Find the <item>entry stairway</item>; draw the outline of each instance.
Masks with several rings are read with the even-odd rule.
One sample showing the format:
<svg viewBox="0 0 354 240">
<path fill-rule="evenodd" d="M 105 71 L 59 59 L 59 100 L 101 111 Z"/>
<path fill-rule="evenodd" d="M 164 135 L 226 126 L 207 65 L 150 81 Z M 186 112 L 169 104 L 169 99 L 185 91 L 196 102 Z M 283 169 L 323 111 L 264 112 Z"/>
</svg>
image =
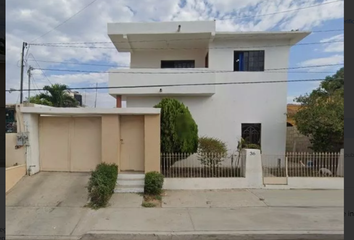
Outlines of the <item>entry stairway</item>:
<svg viewBox="0 0 354 240">
<path fill-rule="evenodd" d="M 114 192 L 117 193 L 143 193 L 144 191 L 144 186 L 145 174 L 143 173 L 138 173 L 124 172 L 118 174 L 118 177 L 116 185 Z"/>
</svg>

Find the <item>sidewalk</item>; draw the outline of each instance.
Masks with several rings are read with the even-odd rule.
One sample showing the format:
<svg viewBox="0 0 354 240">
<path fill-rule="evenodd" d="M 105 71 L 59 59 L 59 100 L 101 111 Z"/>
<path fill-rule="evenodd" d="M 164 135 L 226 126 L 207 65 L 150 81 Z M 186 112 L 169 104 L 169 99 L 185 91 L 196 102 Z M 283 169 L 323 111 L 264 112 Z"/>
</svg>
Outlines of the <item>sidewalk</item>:
<svg viewBox="0 0 354 240">
<path fill-rule="evenodd" d="M 23 207 L 7 207 L 7 239 L 78 239 L 84 235 L 83 239 L 192 239 L 200 235 L 202 239 L 218 239 L 217 236 L 223 235 L 223 239 L 259 239 L 286 239 L 337 239 L 343 239 L 344 224 L 343 215 L 344 209 L 343 190 L 337 190 L 244 190 L 227 190 L 223 191 L 167 191 L 167 195 L 163 199 L 163 208 L 141 208 L 142 197 L 135 194 L 115 194 L 111 200 L 111 206 L 97 211 L 75 206 L 68 206 L 49 208 Z M 283 234 L 278 237 L 273 234 Z M 330 234 L 325 237 L 321 234 Z M 176 236 L 171 238 L 171 234 Z"/>
</svg>

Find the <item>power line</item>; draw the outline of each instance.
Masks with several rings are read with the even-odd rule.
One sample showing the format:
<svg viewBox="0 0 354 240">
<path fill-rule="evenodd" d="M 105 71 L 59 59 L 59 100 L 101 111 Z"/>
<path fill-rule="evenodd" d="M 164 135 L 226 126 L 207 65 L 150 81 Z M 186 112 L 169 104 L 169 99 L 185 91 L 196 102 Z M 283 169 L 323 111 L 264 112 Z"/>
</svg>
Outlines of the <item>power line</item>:
<svg viewBox="0 0 354 240">
<path fill-rule="evenodd" d="M 71 65 L 76 65 L 91 66 L 95 66 L 114 67 L 131 67 L 128 65 L 108 64 L 104 64 L 86 63 L 71 62 L 65 61 L 61 61 L 63 62 L 58 61 L 42 60 L 37 60 L 39 59 L 35 60 L 38 62 L 49 63 L 54 63 L 61 64 L 66 65 L 64 64 Z M 333 66 L 344 65 L 342 64 L 325 64 L 321 65 L 315 65 L 299 67 L 280 68 L 266 69 L 265 70 L 265 71 L 274 70 L 278 70 L 297 69 L 309 68 L 318 67 L 324 67 Z M 156 69 L 156 67 L 145 67 L 143 68 L 152 69 Z"/>
<path fill-rule="evenodd" d="M 31 56 L 38 66 L 40 70 L 41 68 L 41 67 L 36 59 L 32 53 L 30 53 L 29 56 Z M 49 79 L 49 78 L 43 70 L 42 71 L 43 75 L 44 75 L 50 84 L 52 85 L 52 83 Z"/>
<path fill-rule="evenodd" d="M 344 40 L 332 40 L 334 41 L 317 42 L 301 43 L 293 45 L 291 44 L 268 45 L 258 46 L 249 46 L 245 47 L 241 46 L 235 47 L 207 47 L 197 48 L 193 47 L 187 48 L 132 48 L 133 49 L 136 50 L 191 50 L 212 49 L 251 49 L 258 48 L 283 47 L 288 46 L 292 47 L 308 45 L 325 44 L 340 42 L 344 42 Z M 46 45 L 31 45 L 34 46 L 48 47 L 67 48 L 83 48 L 88 49 L 86 48 L 93 49 L 117 49 L 114 47 L 107 47 L 87 46 L 76 46 Z M 131 48 L 121 48 L 120 50 L 131 50 L 131 49 Z"/>
<path fill-rule="evenodd" d="M 107 41 L 105 42 L 73 42 L 59 43 L 61 42 L 55 43 L 31 43 L 30 45 L 36 46 L 49 45 L 68 45 L 87 44 L 103 44 L 122 43 L 126 43 L 126 41 Z M 128 42 L 134 43 L 138 43 L 155 42 L 163 42 L 167 41 L 171 42 L 176 41 L 185 41 L 208 40 L 211 38 L 209 37 L 205 37 L 201 38 L 184 38 L 166 39 L 146 40 L 132 40 Z M 344 29 L 328 29 L 330 30 L 325 30 L 311 31 L 311 33 L 315 33 L 330 32 L 344 31 Z M 219 37 L 216 39 L 221 39 L 225 40 L 230 39 L 234 39 L 234 37 Z"/>
<path fill-rule="evenodd" d="M 131 71 L 132 69 L 125 71 L 117 71 L 119 72 L 111 71 L 95 71 L 93 70 L 65 69 L 45 68 L 34 68 L 42 71 L 44 71 L 42 70 L 49 71 L 66 72 L 87 73 L 98 73 L 105 74 L 109 73 L 118 74 L 201 74 L 222 73 L 233 73 L 236 71 L 230 70 L 208 70 L 208 68 L 205 68 L 205 70 L 199 69 L 195 71 L 192 70 L 188 71 L 177 71 L 173 72 L 169 71 Z M 270 73 L 280 73 L 278 72 L 270 72 L 269 71 L 282 70 L 280 69 L 275 69 L 271 70 L 267 71 Z M 285 74 L 289 71 L 284 71 Z M 328 73 L 333 73 L 331 72 L 325 72 Z M 342 64 L 337 64 L 340 65 Z M 297 72 L 300 73 L 302 72 Z"/>
<path fill-rule="evenodd" d="M 299 11 L 305 9 L 316 7 L 323 5 L 330 4 L 338 2 L 345 2 L 342 0 L 335 0 L 337 1 L 325 2 L 305 7 L 294 9 L 286 10 L 284 11 L 271 13 L 258 15 L 249 16 L 235 17 L 229 18 L 232 19 L 237 19 L 242 18 L 240 19 L 247 18 L 255 18 L 260 17 L 273 15 L 285 13 L 295 11 Z M 224 20 L 230 20 L 228 19 L 221 19 Z"/>
<path fill-rule="evenodd" d="M 190 86 L 205 86 L 210 85 L 208 86 L 223 85 L 240 85 L 253 84 L 282 83 L 303 82 L 317 82 L 325 80 L 323 79 L 294 79 L 292 80 L 281 80 L 261 81 L 257 81 L 235 82 L 228 82 L 208 83 L 186 84 L 180 84 L 158 85 L 145 85 L 129 86 L 109 87 L 111 86 L 103 87 L 79 87 L 73 88 L 69 87 L 68 89 L 73 90 L 86 90 L 107 89 L 112 89 L 133 88 L 144 88 L 165 87 L 169 87 Z M 13 89 L 9 90 L 4 90 L 8 92 L 20 91 L 22 90 L 16 89 Z M 337 80 L 345 80 L 342 78 L 337 78 Z M 31 91 L 40 90 L 38 89 L 31 89 Z M 28 92 L 28 89 L 23 90 Z"/>
<path fill-rule="evenodd" d="M 98 0 L 94 0 L 91 2 L 83 8 L 73 15 L 50 30 L 43 34 L 31 41 L 32 42 L 33 42 L 44 36 L 48 34 L 59 27 L 67 22 L 83 11 L 95 2 Z"/>
<path fill-rule="evenodd" d="M 294 45 L 290 44 L 269 45 L 257 46 L 250 46 L 244 47 L 240 46 L 236 49 L 244 49 L 261 48 L 268 47 L 266 48 L 273 47 L 284 47 L 288 46 L 292 47 L 309 45 L 320 44 L 326 44 L 340 42 L 344 42 L 344 40 L 332 40 L 334 41 L 317 42 L 299 43 Z M 132 48 L 133 49 L 136 50 L 191 50 L 212 49 L 235 49 L 237 48 L 235 47 L 205 47 L 197 48 L 193 47 L 187 48 L 182 48 L 178 47 L 180 48 Z M 106 47 L 86 46 L 78 46 L 50 45 L 44 45 L 36 44 L 38 45 L 33 45 L 31 46 L 46 47 L 69 48 L 92 48 L 92 49 L 96 48 L 107 49 L 117 49 L 114 47 Z M 131 49 L 131 48 L 122 48 L 119 50 L 131 50 Z"/>
</svg>

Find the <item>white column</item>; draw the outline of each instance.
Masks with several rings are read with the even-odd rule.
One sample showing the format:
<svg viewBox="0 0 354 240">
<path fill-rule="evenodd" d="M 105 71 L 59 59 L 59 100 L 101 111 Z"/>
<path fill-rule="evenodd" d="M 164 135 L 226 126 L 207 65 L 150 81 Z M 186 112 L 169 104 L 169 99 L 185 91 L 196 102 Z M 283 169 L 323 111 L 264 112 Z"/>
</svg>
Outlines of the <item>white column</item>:
<svg viewBox="0 0 354 240">
<path fill-rule="evenodd" d="M 39 118 L 38 114 L 30 114 L 24 113 L 23 115 L 24 127 L 24 132 L 28 132 L 28 136 L 29 146 L 27 146 L 26 163 L 27 167 L 27 171 L 30 171 L 31 176 L 32 175 L 39 172 L 40 167 L 39 164 Z"/>
<path fill-rule="evenodd" d="M 344 149 L 341 149 L 340 151 L 340 155 L 338 160 L 337 175 L 337 176 L 344 177 Z"/>
<path fill-rule="evenodd" d="M 260 150 L 254 149 L 243 149 L 241 154 L 245 154 L 246 160 L 246 168 L 245 175 L 249 188 L 262 188 L 263 186 L 263 177 L 262 168 L 261 155 Z"/>
</svg>

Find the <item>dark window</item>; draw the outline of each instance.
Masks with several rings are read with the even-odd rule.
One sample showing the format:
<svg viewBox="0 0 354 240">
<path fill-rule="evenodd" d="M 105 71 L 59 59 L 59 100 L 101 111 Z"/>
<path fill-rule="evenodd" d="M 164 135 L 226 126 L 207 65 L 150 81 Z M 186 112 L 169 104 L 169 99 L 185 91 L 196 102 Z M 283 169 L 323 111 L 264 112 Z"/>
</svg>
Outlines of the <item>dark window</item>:
<svg viewBox="0 0 354 240">
<path fill-rule="evenodd" d="M 183 60 L 171 61 L 167 61 L 163 60 L 165 61 L 161 61 L 161 68 L 195 68 L 195 61 L 193 60 Z"/>
<path fill-rule="evenodd" d="M 234 71 L 264 71 L 264 51 L 235 51 L 234 54 Z"/>
<path fill-rule="evenodd" d="M 242 124 L 242 138 L 249 144 L 256 144 L 260 146 L 261 146 L 261 124 Z"/>
</svg>

